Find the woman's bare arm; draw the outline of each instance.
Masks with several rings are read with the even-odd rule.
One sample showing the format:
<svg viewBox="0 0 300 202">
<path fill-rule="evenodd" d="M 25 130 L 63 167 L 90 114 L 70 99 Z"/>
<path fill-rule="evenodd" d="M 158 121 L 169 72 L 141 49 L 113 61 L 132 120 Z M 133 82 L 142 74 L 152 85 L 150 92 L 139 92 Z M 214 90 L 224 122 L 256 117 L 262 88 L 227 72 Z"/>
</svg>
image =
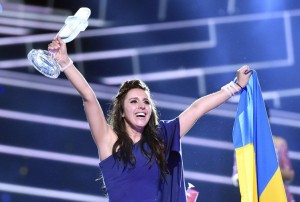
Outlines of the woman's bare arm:
<svg viewBox="0 0 300 202">
<path fill-rule="evenodd" d="M 230 94 L 223 89 L 219 91 L 200 98 L 198 99 L 193 103 L 184 111 L 179 115 L 180 127 L 180 136 L 182 137 L 188 132 L 198 119 L 208 112 L 217 107 L 223 103 L 231 97 Z M 245 74 L 249 69 L 249 67 L 247 66 L 242 66 L 237 72 L 238 82 L 242 87 L 246 86 L 251 75 L 251 73 Z M 236 89 L 241 88 L 236 84 L 233 84 L 237 86 L 232 90 Z M 234 91 L 237 92 L 237 90 Z"/>
<path fill-rule="evenodd" d="M 93 90 L 81 73 L 78 71 L 74 65 L 70 63 L 71 61 L 69 57 L 68 57 L 66 45 L 59 37 L 50 44 L 48 48 L 57 51 L 56 56 L 55 56 L 61 66 L 64 67 L 69 64 L 69 66 L 64 72 L 66 76 L 71 83 L 81 96 L 83 100 L 83 104 L 85 112 L 95 144 L 97 145 L 99 156 L 101 160 L 106 158 L 111 155 L 112 151 L 112 147 L 116 139 L 116 135 L 108 124 L 106 120 L 105 116 L 96 96 Z"/>
</svg>

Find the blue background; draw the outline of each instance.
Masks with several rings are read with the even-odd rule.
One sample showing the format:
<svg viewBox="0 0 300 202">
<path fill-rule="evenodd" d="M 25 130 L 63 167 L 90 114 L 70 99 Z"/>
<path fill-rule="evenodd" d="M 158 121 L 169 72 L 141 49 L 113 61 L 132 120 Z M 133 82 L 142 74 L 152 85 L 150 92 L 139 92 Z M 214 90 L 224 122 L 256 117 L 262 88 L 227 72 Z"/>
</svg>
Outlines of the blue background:
<svg viewBox="0 0 300 202">
<path fill-rule="evenodd" d="M 197 98 L 216 91 L 235 78 L 235 70 L 245 64 L 256 70 L 266 103 L 270 110 L 270 122 L 273 134 L 285 138 L 289 147 L 289 155 L 296 175 L 290 185 L 296 201 L 300 201 L 300 149 L 299 143 L 300 127 L 300 70 L 299 63 L 300 39 L 299 35 L 300 11 L 300 2 L 289 0 L 216 1 L 204 0 L 155 0 L 151 1 L 139 0 L 94 0 L 26 1 L 1 1 L 2 11 L 0 15 L 0 125 L 0 201 L 104 201 L 99 182 L 95 181 L 99 175 L 97 150 L 90 135 L 83 110 L 81 99 L 68 82 L 63 74 L 56 80 L 47 78 L 38 73 L 27 61 L 26 55 L 32 48 L 46 49 L 48 44 L 62 26 L 66 17 L 73 14 L 81 7 L 89 7 L 92 11 L 89 28 L 68 45 L 68 50 L 75 64 L 95 90 L 102 107 L 106 111 L 121 82 L 127 79 L 139 77 L 148 84 L 152 92 L 162 119 L 171 119 L 177 116 Z M 232 131 L 237 105 L 238 97 L 233 97 L 221 106 L 213 110 L 198 121 L 183 140 L 183 153 L 186 181 L 193 184 L 199 192 L 199 201 L 211 202 L 240 201 L 239 191 L 231 182 L 233 158 Z M 84 157 L 76 161 L 72 157 Z M 65 199 L 66 193 L 72 194 Z M 52 191 L 59 191 L 51 195 Z"/>
</svg>

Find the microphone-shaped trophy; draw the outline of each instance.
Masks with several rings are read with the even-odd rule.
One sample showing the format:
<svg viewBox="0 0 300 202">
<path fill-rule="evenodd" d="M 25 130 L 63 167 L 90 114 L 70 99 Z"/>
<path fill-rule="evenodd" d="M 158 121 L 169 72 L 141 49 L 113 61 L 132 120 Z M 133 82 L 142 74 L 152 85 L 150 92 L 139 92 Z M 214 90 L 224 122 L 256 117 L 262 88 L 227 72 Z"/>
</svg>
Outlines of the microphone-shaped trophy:
<svg viewBox="0 0 300 202">
<path fill-rule="evenodd" d="M 56 78 L 60 75 L 61 69 L 61 68 L 57 61 L 55 60 L 54 55 L 55 53 L 50 51 L 37 49 L 33 49 L 28 53 L 27 57 L 28 59 L 34 67 L 34 68 L 44 75 L 50 78 Z M 67 43 L 75 39 L 78 34 L 86 29 L 88 25 L 88 19 L 91 13 L 90 9 L 85 7 L 82 7 L 76 12 L 74 16 L 70 16 L 65 20 L 65 24 L 56 35 L 57 36 L 61 37 L 62 40 L 66 43 Z"/>
</svg>

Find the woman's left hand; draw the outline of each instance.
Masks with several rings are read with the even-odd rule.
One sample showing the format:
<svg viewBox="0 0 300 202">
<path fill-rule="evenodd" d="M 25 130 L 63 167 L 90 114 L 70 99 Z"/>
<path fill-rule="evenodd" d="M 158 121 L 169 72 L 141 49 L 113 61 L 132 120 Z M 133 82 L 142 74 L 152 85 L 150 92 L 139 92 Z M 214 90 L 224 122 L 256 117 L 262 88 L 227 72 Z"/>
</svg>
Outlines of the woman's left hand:
<svg viewBox="0 0 300 202">
<path fill-rule="evenodd" d="M 252 71 L 251 71 L 249 66 L 247 65 L 242 66 L 239 70 L 238 68 L 236 75 L 237 75 L 237 83 L 243 88 L 247 85 L 250 78 L 252 74 Z"/>
</svg>

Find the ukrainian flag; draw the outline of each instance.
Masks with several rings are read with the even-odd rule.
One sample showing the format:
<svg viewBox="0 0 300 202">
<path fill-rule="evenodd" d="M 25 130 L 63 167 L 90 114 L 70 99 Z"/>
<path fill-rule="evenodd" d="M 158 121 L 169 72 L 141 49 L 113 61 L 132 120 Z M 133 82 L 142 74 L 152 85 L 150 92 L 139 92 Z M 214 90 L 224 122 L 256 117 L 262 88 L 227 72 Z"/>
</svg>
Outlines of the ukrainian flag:
<svg viewBox="0 0 300 202">
<path fill-rule="evenodd" d="M 242 90 L 233 129 L 233 141 L 236 154 L 236 158 L 239 180 L 239 184 L 241 196 L 241 202 L 287 202 L 285 191 L 279 166 L 277 159 L 268 118 L 259 82 L 257 77 L 257 73 L 254 70 L 246 87 Z"/>
</svg>

